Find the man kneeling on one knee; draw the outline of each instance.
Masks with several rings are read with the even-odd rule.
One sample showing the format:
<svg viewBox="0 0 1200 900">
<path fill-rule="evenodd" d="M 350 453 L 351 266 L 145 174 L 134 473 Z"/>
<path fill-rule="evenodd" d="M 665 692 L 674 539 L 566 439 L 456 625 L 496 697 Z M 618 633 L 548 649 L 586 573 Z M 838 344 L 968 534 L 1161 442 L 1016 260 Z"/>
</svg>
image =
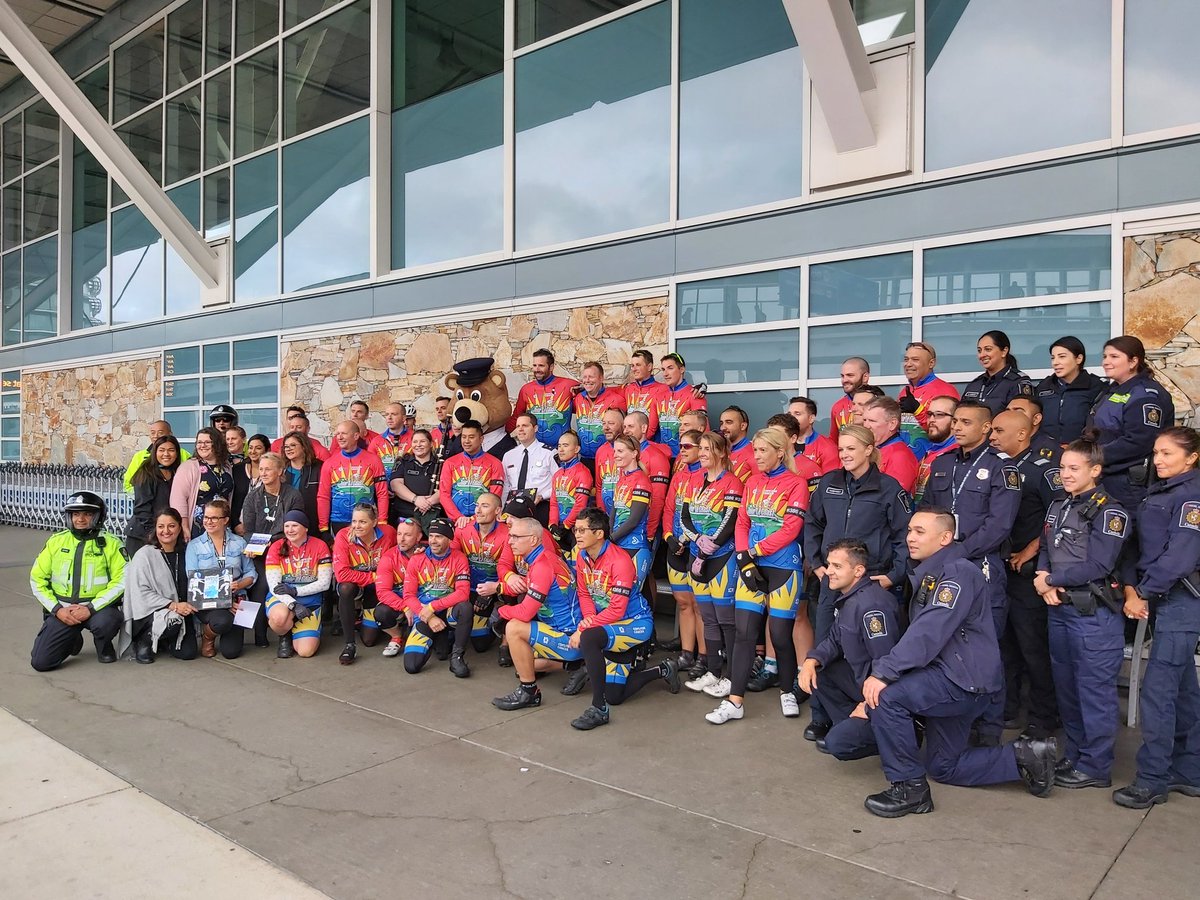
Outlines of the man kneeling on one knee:
<svg viewBox="0 0 1200 900">
<path fill-rule="evenodd" d="M 817 748 L 842 760 L 860 759 L 878 752 L 866 711 L 861 686 L 870 674 L 872 662 L 889 653 L 900 637 L 897 601 L 893 595 L 867 576 L 868 550 L 865 544 L 856 539 L 844 539 L 832 543 L 826 552 L 826 567 L 830 589 L 839 594 L 834 602 L 834 623 L 826 638 L 809 653 L 800 671 L 800 689 L 818 697 L 833 721 L 826 735 L 816 741 Z"/>
<path fill-rule="evenodd" d="M 414 555 L 407 564 L 403 585 L 404 599 L 412 625 L 402 653 L 406 673 L 415 674 L 421 671 L 433 651 L 436 637 L 448 628 L 453 628 L 453 643 L 450 655 L 450 671 L 455 677 L 466 678 L 471 674 L 464 657 L 473 622 L 473 611 L 470 599 L 469 567 L 466 558 L 454 545 L 454 525 L 448 520 L 439 518 L 432 521 L 428 528 L 428 547 Z"/>
</svg>

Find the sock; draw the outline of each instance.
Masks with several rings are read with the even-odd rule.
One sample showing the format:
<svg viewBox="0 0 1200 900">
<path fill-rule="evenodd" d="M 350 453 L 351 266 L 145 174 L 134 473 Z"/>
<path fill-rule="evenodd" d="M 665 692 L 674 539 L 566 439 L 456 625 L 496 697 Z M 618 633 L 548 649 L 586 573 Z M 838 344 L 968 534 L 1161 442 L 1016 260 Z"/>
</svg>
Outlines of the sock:
<svg viewBox="0 0 1200 900">
<path fill-rule="evenodd" d="M 583 662 L 582 660 L 575 660 L 571 661 L 564 662 L 564 671 L 573 671 L 578 669 L 582 666 Z"/>
<path fill-rule="evenodd" d="M 767 657 L 764 661 L 763 670 L 764 673 L 778 674 L 778 668 L 776 658 Z"/>
<path fill-rule="evenodd" d="M 731 700 L 727 701 L 729 702 L 737 708 L 742 708 L 742 704 L 741 703 L 737 703 Z"/>
<path fill-rule="evenodd" d="M 538 689 L 535 681 L 529 683 L 523 682 L 519 683 L 522 690 L 529 694 L 535 693 Z"/>
</svg>

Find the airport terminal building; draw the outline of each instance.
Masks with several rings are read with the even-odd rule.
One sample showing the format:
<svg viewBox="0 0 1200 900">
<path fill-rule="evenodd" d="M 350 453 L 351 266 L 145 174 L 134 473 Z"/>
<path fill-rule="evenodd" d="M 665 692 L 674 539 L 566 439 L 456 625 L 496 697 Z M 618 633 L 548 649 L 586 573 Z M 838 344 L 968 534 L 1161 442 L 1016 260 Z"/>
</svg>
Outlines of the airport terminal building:
<svg viewBox="0 0 1200 900">
<path fill-rule="evenodd" d="M 248 432 L 280 433 L 280 409 L 300 402 L 324 436 L 351 399 L 415 401 L 425 423 L 454 361 L 490 354 L 515 388 L 527 379 L 533 350 L 550 345 L 567 375 L 597 358 L 622 382 L 632 349 L 681 352 L 693 379 L 709 384 L 711 408 L 738 401 L 759 422 L 797 391 L 815 397 L 824 413 L 839 395 L 839 363 L 850 354 L 869 359 L 874 381 L 895 394 L 905 344 L 920 339 L 937 347 L 939 375 L 960 385 L 979 373 L 974 342 L 987 329 L 1003 328 L 1028 374 L 1045 376 L 1049 343 L 1070 333 L 1084 340 L 1095 372 L 1104 339 L 1125 332 L 1141 337 L 1184 422 L 1194 424 L 1200 388 L 1200 4 L 1168 0 L 163 0 L 0 0 L 0 456 L 4 461 L 124 464 L 145 442 L 145 422 L 164 416 L 187 445 L 211 405 L 232 402 Z"/>
</svg>

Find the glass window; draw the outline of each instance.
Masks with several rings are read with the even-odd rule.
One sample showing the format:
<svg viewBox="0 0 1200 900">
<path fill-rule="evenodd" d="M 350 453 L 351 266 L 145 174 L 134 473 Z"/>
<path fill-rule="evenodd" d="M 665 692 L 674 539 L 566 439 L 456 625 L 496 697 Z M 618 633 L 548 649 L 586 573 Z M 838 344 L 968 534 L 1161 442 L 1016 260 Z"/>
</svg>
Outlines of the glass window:
<svg viewBox="0 0 1200 900">
<path fill-rule="evenodd" d="M 277 140 L 278 104 L 278 45 L 272 45 L 236 66 L 235 141 L 235 155 L 241 156 L 263 148 Z"/>
<path fill-rule="evenodd" d="M 242 404 L 256 404 L 276 402 L 278 393 L 278 377 L 275 372 L 238 375 L 233 376 L 233 403 L 235 407 Z"/>
<path fill-rule="evenodd" d="M 503 241 L 503 76 L 498 74 L 405 108 L 393 114 L 393 178 L 392 267 L 399 268 L 470 256 L 501 249 Z"/>
<path fill-rule="evenodd" d="M 22 117 L 20 113 L 4 122 L 0 132 L 3 147 L 2 151 L 3 157 L 0 181 L 7 182 L 21 174 L 23 170 L 22 165 L 23 154 L 22 143 Z"/>
<path fill-rule="evenodd" d="M 687 362 L 688 379 L 693 383 L 722 384 L 735 384 L 751 382 L 794 381 L 800 378 L 799 353 L 799 334 L 797 330 L 789 329 L 751 334 L 740 334 L 690 338 L 678 341 L 676 349 Z"/>
<path fill-rule="evenodd" d="M 676 325 L 679 330 L 756 322 L 779 321 L 798 318 L 800 299 L 800 269 L 784 269 L 680 284 L 677 289 Z"/>
<path fill-rule="evenodd" d="M 24 240 L 29 241 L 42 237 L 58 228 L 59 173 L 58 164 L 49 164 L 24 177 Z"/>
<path fill-rule="evenodd" d="M 170 407 L 196 405 L 200 404 L 200 383 L 198 378 L 169 381 L 164 384 L 164 406 Z M 197 429 L 193 427 L 178 433 L 182 435 L 193 434 Z"/>
<path fill-rule="evenodd" d="M 277 153 L 272 151 L 240 164 L 234 168 L 235 207 L 234 216 L 234 257 L 235 297 L 237 301 L 272 297 L 279 294 L 279 258 L 277 172 Z"/>
<path fill-rule="evenodd" d="M 565 242 L 665 222 L 669 212 L 670 79 L 670 4 L 662 3 L 518 58 L 516 68 L 516 246 L 522 249 Z"/>
<path fill-rule="evenodd" d="M 259 368 L 275 367 L 278 363 L 278 340 L 273 337 L 267 337 L 233 342 L 233 367 L 235 371 Z"/>
<path fill-rule="evenodd" d="M 221 165 L 231 160 L 230 136 L 230 70 L 227 69 L 205 81 L 205 168 Z"/>
<path fill-rule="evenodd" d="M 873 376 L 887 376 L 904 374 L 901 365 L 905 347 L 912 339 L 912 323 L 910 318 L 820 326 L 809 328 L 808 378 L 839 378 L 843 361 L 850 356 L 861 356 L 869 362 Z"/>
<path fill-rule="evenodd" d="M 22 185 L 19 181 L 3 188 L 1 204 L 3 209 L 3 229 L 2 248 L 6 251 L 19 246 L 22 241 L 23 230 L 21 213 L 22 201 Z"/>
<path fill-rule="evenodd" d="M 1105 139 L 1111 132 L 1110 91 L 1111 4 L 1090 0 L 926 0 L 926 80 L 926 167 L 929 171 Z"/>
<path fill-rule="evenodd" d="M 107 229 L 107 175 L 96 159 L 76 139 L 75 144 L 71 221 L 72 235 L 71 239 L 72 329 L 86 328 L 107 324 L 109 283 Z"/>
<path fill-rule="evenodd" d="M 20 411 L 20 405 L 19 396 L 14 394 L 5 394 L 0 399 L 0 413 L 7 415 L 12 414 L 19 415 Z"/>
<path fill-rule="evenodd" d="M 795 390 L 771 389 L 769 390 L 712 392 L 707 395 L 706 402 L 712 428 L 717 431 L 717 422 L 721 411 L 732 405 L 740 406 L 748 415 L 750 422 L 750 437 L 760 428 L 764 426 L 767 419 L 774 414 L 786 411 L 789 398 L 795 395 Z"/>
<path fill-rule="evenodd" d="M 164 418 L 170 423 L 173 434 L 177 436 L 184 449 L 192 450 L 194 446 L 194 436 L 200 426 L 200 412 L 196 410 L 164 410 Z M 166 401 L 167 382 L 164 386 L 164 406 L 169 405 Z"/>
<path fill-rule="evenodd" d="M 279 413 L 276 399 L 271 406 L 262 408 L 245 408 L 239 409 L 239 424 L 246 429 L 248 435 L 259 433 L 270 435 L 279 434 Z"/>
<path fill-rule="evenodd" d="M 504 0 L 457 0 L 453 4 L 440 0 L 407 0 L 402 4 L 397 1 L 393 45 L 393 104 L 395 108 L 414 104 L 502 71 L 504 46 Z"/>
<path fill-rule="evenodd" d="M 814 401 L 818 408 L 817 418 L 814 423 L 814 429 L 819 433 L 828 435 L 831 422 L 830 411 L 835 403 L 843 397 L 844 393 L 839 386 L 834 388 L 809 388 L 803 395 Z M 895 394 L 897 389 L 893 387 L 882 386 L 880 387 L 891 394 Z"/>
<path fill-rule="evenodd" d="M 886 41 L 894 38 L 913 34 L 915 30 L 915 0 L 852 0 L 860 35 L 864 45 L 868 46 Z"/>
<path fill-rule="evenodd" d="M 682 219 L 799 196 L 802 186 L 803 63 L 786 13 L 780 0 L 683 0 L 680 16 L 679 206 Z"/>
<path fill-rule="evenodd" d="M 107 64 L 103 64 L 80 79 L 78 85 L 85 96 L 98 112 L 107 120 L 109 115 L 108 104 L 108 92 L 109 72 Z"/>
<path fill-rule="evenodd" d="M 24 167 L 26 171 L 59 155 L 59 119 L 45 100 L 35 103 L 24 111 Z"/>
<path fill-rule="evenodd" d="M 113 50 L 112 74 L 113 82 L 113 121 L 120 121 L 138 112 L 163 97 L 164 83 L 164 42 L 165 22 L 160 19 L 132 39 Z"/>
<path fill-rule="evenodd" d="M 200 310 L 201 284 L 189 267 L 183 261 L 169 244 L 166 249 L 165 311 L 167 315 L 175 315 Z M 200 227 L 200 183 L 198 179 L 168 191 L 167 194 L 196 230 Z"/>
<path fill-rule="evenodd" d="M 240 0 L 237 9 L 237 31 L 235 43 L 237 56 L 276 36 L 279 32 L 279 0 Z"/>
<path fill-rule="evenodd" d="M 0 303 L 2 310 L 3 345 L 8 346 L 21 343 L 21 307 L 22 291 L 21 268 L 21 252 L 17 251 L 4 255 L 0 261 Z"/>
<path fill-rule="evenodd" d="M 191 0 L 168 15 L 166 35 L 166 52 L 167 92 L 170 93 L 198 79 L 201 75 L 203 24 L 203 0 Z"/>
<path fill-rule="evenodd" d="M 232 44 L 232 0 L 207 0 L 206 23 L 206 71 L 212 71 L 230 59 Z"/>
<path fill-rule="evenodd" d="M 115 211 L 112 216 L 112 325 L 153 321 L 163 315 L 163 293 L 164 263 L 163 240 L 136 207 L 130 206 Z"/>
<path fill-rule="evenodd" d="M 230 404 L 230 376 L 225 376 L 209 377 L 203 379 L 203 406 L 210 407 L 219 404 Z"/>
<path fill-rule="evenodd" d="M 1174 2 L 1170 0 L 1125 0 L 1124 27 L 1124 130 L 1128 135 L 1200 122 L 1200 80 L 1196 76 L 1195 35 L 1200 32 L 1200 4 Z"/>
<path fill-rule="evenodd" d="M 223 169 L 204 177 L 203 182 L 204 203 L 203 210 L 203 226 L 206 239 L 221 238 L 229 233 L 230 223 L 230 173 L 228 169 Z"/>
<path fill-rule="evenodd" d="M 282 151 L 283 181 L 283 290 L 290 292 L 369 277 L 369 251 L 370 185 L 369 172 L 369 125 L 366 118 L 361 118 L 284 147 Z"/>
<path fill-rule="evenodd" d="M 162 125 L 163 107 L 159 105 L 118 127 L 116 131 L 138 160 L 158 183 L 162 184 Z"/>
<path fill-rule="evenodd" d="M 4 441 L 0 446 L 0 459 L 6 462 L 15 462 L 20 461 L 20 441 Z"/>
<path fill-rule="evenodd" d="M 943 372 L 976 372 L 980 369 L 975 350 L 979 336 L 988 330 L 999 329 L 1007 333 L 1012 343 L 1012 351 L 1021 366 L 1034 369 L 1048 367 L 1050 343 L 1063 335 L 1074 335 L 1098 356 L 1103 343 L 1111 337 L 1111 316 L 1109 301 L 1038 307 L 1029 307 L 997 311 L 940 315 L 924 318 L 923 337 L 938 349 L 937 369 Z"/>
<path fill-rule="evenodd" d="M 6 417 L 0 421 L 0 436 L 7 438 L 17 438 L 20 434 L 20 422 L 19 418 L 12 418 Z"/>
<path fill-rule="evenodd" d="M 924 253 L 923 305 L 929 306 L 1110 289 L 1111 272 L 1111 239 L 1108 227 L 1019 237 L 931 249 Z"/>
<path fill-rule="evenodd" d="M 58 243 L 56 238 L 51 237 L 25 247 L 23 254 L 23 310 L 22 315 L 24 340 L 29 341 L 57 336 L 57 319 Z"/>
<path fill-rule="evenodd" d="M 340 0 L 284 0 L 284 29 L 290 28 L 313 17 L 337 4 Z"/>
<path fill-rule="evenodd" d="M 520 47 L 542 40 L 585 23 L 613 11 L 631 5 L 639 0 L 559 0 L 516 0 L 517 33 L 516 44 Z"/>
<path fill-rule="evenodd" d="M 203 349 L 204 372 L 228 371 L 230 367 L 230 348 L 228 342 L 223 342 L 205 345 Z"/>
<path fill-rule="evenodd" d="M 164 369 L 163 373 L 165 377 L 196 374 L 200 371 L 200 349 L 197 345 L 164 351 L 163 362 Z"/>
<path fill-rule="evenodd" d="M 287 38 L 284 43 L 284 137 L 293 137 L 365 109 L 370 99 L 370 3 L 362 0 Z"/>
<path fill-rule="evenodd" d="M 809 316 L 820 316 L 880 311 L 893 309 L 910 308 L 912 304 L 912 253 L 903 253 L 813 265 L 810 270 Z"/>
<path fill-rule="evenodd" d="M 166 110 L 165 184 L 170 184 L 189 178 L 199 173 L 201 166 L 201 109 L 200 86 L 198 85 L 168 101 Z"/>
</svg>

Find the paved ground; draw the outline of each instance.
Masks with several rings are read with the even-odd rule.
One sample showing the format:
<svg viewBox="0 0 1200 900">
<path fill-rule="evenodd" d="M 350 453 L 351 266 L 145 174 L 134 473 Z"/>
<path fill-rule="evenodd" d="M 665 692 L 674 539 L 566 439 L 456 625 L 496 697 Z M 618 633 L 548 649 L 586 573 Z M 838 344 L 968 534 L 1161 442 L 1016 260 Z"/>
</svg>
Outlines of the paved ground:
<svg viewBox="0 0 1200 900">
<path fill-rule="evenodd" d="M 586 701 L 558 695 L 561 676 L 547 678 L 543 708 L 515 713 L 498 712 L 487 701 L 512 687 L 512 673 L 476 656 L 471 680 L 454 680 L 441 662 L 415 678 L 373 650 L 347 669 L 328 651 L 311 660 L 282 660 L 254 648 L 238 661 L 160 659 L 152 668 L 125 662 L 101 668 L 89 650 L 57 672 L 39 675 L 28 667 L 28 650 L 40 616 L 26 586 L 27 566 L 44 534 L 0 528 L 0 704 L 41 732 L 121 779 L 88 795 L 93 805 L 133 787 L 339 899 L 425 894 L 436 897 L 569 896 L 909 898 L 945 895 L 976 898 L 1194 897 L 1200 878 L 1200 801 L 1178 797 L 1146 814 L 1116 808 L 1105 791 L 1066 792 L 1038 801 L 1015 785 L 980 790 L 935 786 L 936 813 L 897 821 L 878 820 L 862 810 L 862 798 L 884 785 L 877 761 L 838 764 L 801 740 L 801 721 L 784 721 L 770 695 L 753 696 L 745 720 L 718 728 L 703 722 L 711 703 L 686 691 L 675 697 L 654 686 L 614 713 L 611 726 L 583 735 L 567 725 Z M 129 887 L 125 870 L 80 880 L 49 841 L 35 841 L 38 815 L 0 825 L 0 847 L 23 836 L 21 872 L 36 872 L 46 895 L 89 889 L 93 896 L 163 896 L 161 871 L 140 887 Z M 137 825 L 137 810 L 115 806 L 61 826 L 99 860 L 113 836 Z M 179 859 L 178 888 L 229 868 L 249 871 L 257 861 L 245 854 L 209 864 L 163 833 L 161 860 Z M 39 772 L 46 757 L 0 729 L 0 769 L 24 759 Z M 2 823 L 37 786 L 17 778 L 0 782 Z M 1122 733 L 1117 779 L 1129 779 L 1137 735 Z M 247 897 L 301 895 L 247 881 L 240 886 Z"/>
</svg>

